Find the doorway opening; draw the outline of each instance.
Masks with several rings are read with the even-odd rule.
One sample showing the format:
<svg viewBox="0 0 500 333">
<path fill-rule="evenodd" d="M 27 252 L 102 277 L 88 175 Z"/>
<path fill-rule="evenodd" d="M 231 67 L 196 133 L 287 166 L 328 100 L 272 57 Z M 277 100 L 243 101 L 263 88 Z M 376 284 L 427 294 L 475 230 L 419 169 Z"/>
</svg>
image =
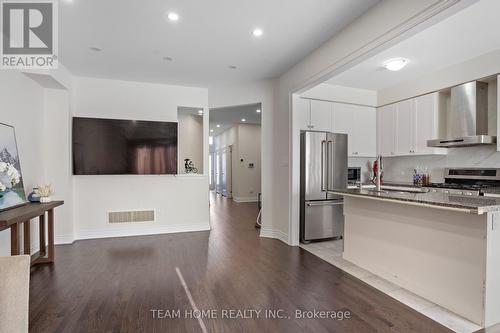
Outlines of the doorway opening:
<svg viewBox="0 0 500 333">
<path fill-rule="evenodd" d="M 255 204 L 255 217 L 257 217 L 260 208 L 261 180 L 261 103 L 250 104 L 210 109 L 209 118 L 209 188 L 212 193 L 211 197 L 212 201 L 219 202 L 230 200 L 238 204 Z"/>
</svg>

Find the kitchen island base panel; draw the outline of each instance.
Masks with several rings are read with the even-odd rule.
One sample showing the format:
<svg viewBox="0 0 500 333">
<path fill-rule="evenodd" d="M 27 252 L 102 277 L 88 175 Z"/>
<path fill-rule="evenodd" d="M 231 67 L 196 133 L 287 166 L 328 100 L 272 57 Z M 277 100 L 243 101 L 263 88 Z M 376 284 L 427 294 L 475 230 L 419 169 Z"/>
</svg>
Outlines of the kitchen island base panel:
<svg viewBox="0 0 500 333">
<path fill-rule="evenodd" d="M 497 275 L 500 256 L 498 241 L 492 243 L 493 239 L 498 239 L 499 229 L 491 229 L 495 214 L 475 215 L 370 199 L 346 196 L 344 209 L 345 221 L 344 252 L 343 258 L 373 273 L 439 305 L 481 326 L 494 324 L 500 321 L 500 309 L 498 291 L 500 280 Z"/>
</svg>

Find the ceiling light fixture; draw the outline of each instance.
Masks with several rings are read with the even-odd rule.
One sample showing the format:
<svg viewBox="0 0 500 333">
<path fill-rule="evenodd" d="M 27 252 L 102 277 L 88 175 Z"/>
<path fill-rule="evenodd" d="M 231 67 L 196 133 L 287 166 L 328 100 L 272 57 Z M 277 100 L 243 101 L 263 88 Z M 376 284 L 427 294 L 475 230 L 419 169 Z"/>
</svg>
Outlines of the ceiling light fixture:
<svg viewBox="0 0 500 333">
<path fill-rule="evenodd" d="M 198 110 L 198 115 L 203 115 L 203 110 Z"/>
<path fill-rule="evenodd" d="M 167 16 L 167 17 L 169 20 L 174 22 L 179 20 L 179 15 L 177 13 L 173 12 L 169 12 Z"/>
<path fill-rule="evenodd" d="M 216 127 L 219 128 L 220 128 L 220 124 L 217 124 Z"/>
<path fill-rule="evenodd" d="M 252 33 L 254 33 L 252 34 L 256 37 L 261 37 L 263 34 L 263 30 L 259 28 L 255 28 Z"/>
<path fill-rule="evenodd" d="M 242 122 L 246 122 L 246 119 L 244 118 L 241 119 Z"/>
<path fill-rule="evenodd" d="M 404 58 L 395 58 L 387 60 L 384 64 L 384 66 L 387 70 L 392 71 L 398 71 L 402 69 L 408 64 L 409 60 Z"/>
<path fill-rule="evenodd" d="M 210 132 L 213 133 L 215 131 L 212 129 L 210 129 Z"/>
<path fill-rule="evenodd" d="M 261 110 L 259 109 L 256 110 L 257 113 L 261 113 Z"/>
</svg>

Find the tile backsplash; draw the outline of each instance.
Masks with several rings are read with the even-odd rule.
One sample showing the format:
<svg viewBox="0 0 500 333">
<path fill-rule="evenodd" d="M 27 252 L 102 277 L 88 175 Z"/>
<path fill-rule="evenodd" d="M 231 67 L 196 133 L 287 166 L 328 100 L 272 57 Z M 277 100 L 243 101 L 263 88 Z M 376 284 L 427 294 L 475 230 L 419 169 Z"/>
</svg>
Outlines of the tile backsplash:
<svg viewBox="0 0 500 333">
<path fill-rule="evenodd" d="M 491 146 L 480 146 L 448 149 L 448 154 L 438 156 L 434 155 L 416 156 L 392 157 L 388 157 L 384 159 L 384 180 L 396 182 L 412 182 L 413 173 L 413 169 L 417 167 L 427 168 L 430 174 L 431 182 L 440 182 L 444 181 L 444 168 L 449 167 L 483 167 L 500 168 L 500 152 L 497 152 L 496 145 Z"/>
</svg>

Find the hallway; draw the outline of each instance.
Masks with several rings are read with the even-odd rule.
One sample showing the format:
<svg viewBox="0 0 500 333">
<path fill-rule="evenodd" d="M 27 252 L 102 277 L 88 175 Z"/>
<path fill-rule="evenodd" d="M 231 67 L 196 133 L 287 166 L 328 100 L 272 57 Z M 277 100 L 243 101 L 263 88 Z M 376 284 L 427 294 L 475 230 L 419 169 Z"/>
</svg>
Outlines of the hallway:
<svg viewBox="0 0 500 333">
<path fill-rule="evenodd" d="M 257 203 L 238 203 L 218 196 L 212 198 L 210 212 L 212 231 L 176 234 L 78 241 L 72 245 L 56 246 L 56 265 L 34 268 L 31 277 L 30 332 L 283 332 L 448 332 L 447 329 L 333 266 L 298 247 L 290 247 L 277 240 L 260 238 L 254 226 L 257 210 Z M 350 314 L 350 319 L 296 319 L 296 309 L 336 311 Z M 184 318 L 193 307 L 205 311 L 210 310 L 218 318 Z M 254 319 L 234 318 L 222 318 L 224 310 L 245 310 Z M 269 312 L 285 318 L 279 319 L 264 318 L 265 310 Z M 166 313 L 175 314 L 174 310 L 180 310 L 180 318 L 165 317 Z M 261 317 L 256 318 L 258 309 Z"/>
</svg>

